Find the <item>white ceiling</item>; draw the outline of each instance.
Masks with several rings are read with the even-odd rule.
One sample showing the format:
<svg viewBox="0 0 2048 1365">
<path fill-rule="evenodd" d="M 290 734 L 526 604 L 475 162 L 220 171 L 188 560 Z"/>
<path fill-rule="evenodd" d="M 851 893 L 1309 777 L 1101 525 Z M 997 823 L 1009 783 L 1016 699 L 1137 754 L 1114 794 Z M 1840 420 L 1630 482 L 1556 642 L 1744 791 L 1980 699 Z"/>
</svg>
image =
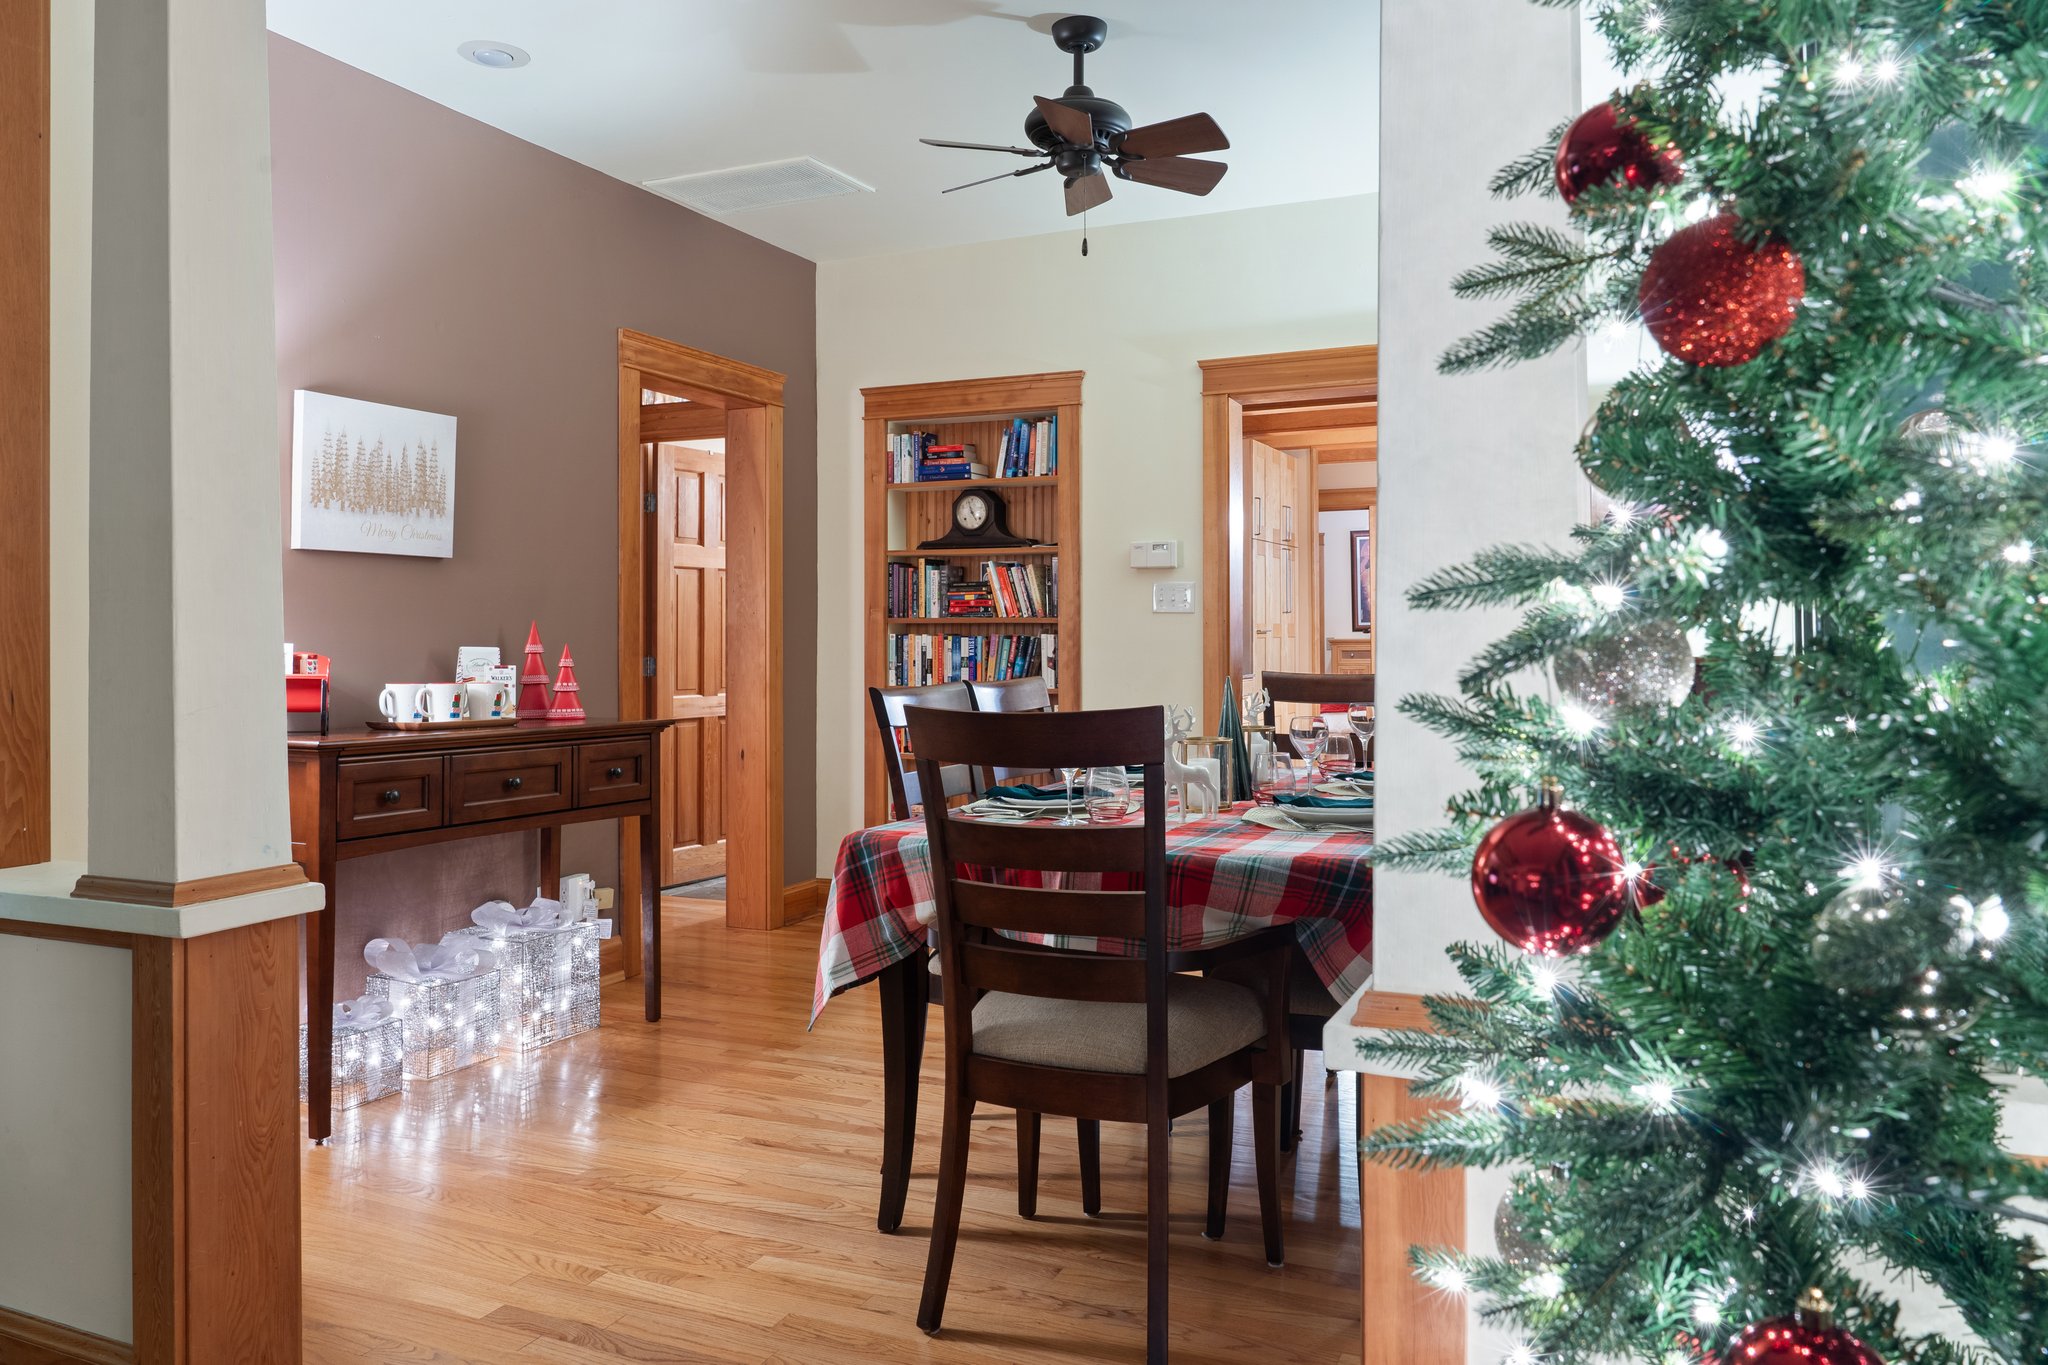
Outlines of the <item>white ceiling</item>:
<svg viewBox="0 0 2048 1365">
<path fill-rule="evenodd" d="M 1015 157 L 920 146 L 919 136 L 1019 146 L 1032 95 L 1059 95 L 1071 78 L 1070 61 L 1044 33 L 1062 11 L 1035 12 L 994 0 L 332 0 L 267 0 L 272 30 L 517 136 L 631 182 L 809 155 L 873 187 L 876 192 L 734 214 L 731 225 L 814 260 L 840 259 L 1059 231 L 1067 227 L 1056 174 L 999 182 L 940 198 L 942 188 L 1024 165 Z M 1139 125 L 1206 110 L 1232 139 L 1229 175 L 1203 198 L 1117 181 L 1115 201 L 1090 215 L 1100 225 L 1370 193 L 1377 186 L 1378 0 L 1104 0 L 1111 38 L 1088 62 L 1088 84 L 1126 107 Z M 456 46 L 472 38 L 515 44 L 533 56 L 525 68 L 492 71 L 458 57 Z"/>
</svg>

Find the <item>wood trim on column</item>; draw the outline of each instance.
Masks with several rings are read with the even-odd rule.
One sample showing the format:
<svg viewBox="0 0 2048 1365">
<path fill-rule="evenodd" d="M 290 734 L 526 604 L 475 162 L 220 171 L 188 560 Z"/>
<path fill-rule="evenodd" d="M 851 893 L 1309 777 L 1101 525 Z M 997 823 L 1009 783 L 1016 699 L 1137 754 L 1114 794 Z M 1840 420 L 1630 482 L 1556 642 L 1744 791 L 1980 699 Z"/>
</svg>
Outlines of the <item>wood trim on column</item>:
<svg viewBox="0 0 2048 1365">
<path fill-rule="evenodd" d="M 1422 995 L 1370 990 L 1361 994 L 1352 1022 L 1355 1027 L 1367 1028 L 1435 1031 L 1435 1026 L 1424 1008 Z"/>
<path fill-rule="evenodd" d="M 26 1365 L 135 1365 L 136 1356 L 130 1345 L 0 1306 L 0 1360 L 22 1362 Z"/>
<path fill-rule="evenodd" d="M 184 940 L 137 937 L 133 950 L 133 1156 L 132 1163 L 135 1359 L 143 1365 L 196 1365 L 241 1360 L 294 1365 L 303 1358 L 296 1053 L 298 920 L 287 917 Z"/>
<path fill-rule="evenodd" d="M 179 907 L 304 884 L 307 879 L 302 868 L 295 862 L 282 865 L 177 882 L 168 882 L 87 874 L 80 877 L 72 893 L 73 897 L 155 907 Z"/>
<path fill-rule="evenodd" d="M 1414 1278 L 1408 1255 L 1412 1246 L 1463 1248 L 1464 1242 L 1466 1172 L 1461 1168 L 1401 1171 L 1371 1160 L 1361 1163 L 1359 1186 L 1363 1296 L 1361 1365 L 1465 1365 L 1467 1305 L 1462 1298 L 1431 1290 Z M 1404 1078 L 1360 1074 L 1360 1137 L 1381 1127 L 1426 1117 L 1449 1106 L 1413 1097 Z"/>
<path fill-rule="evenodd" d="M 12 0 L 0 6 L 0 180 L 9 190 L 0 209 L 0 346 L 0 505 L 8 509 L 8 529 L 0 538 L 0 867 L 47 862 L 51 845 L 49 478 L 50 297 L 49 6 L 42 0 Z"/>
</svg>

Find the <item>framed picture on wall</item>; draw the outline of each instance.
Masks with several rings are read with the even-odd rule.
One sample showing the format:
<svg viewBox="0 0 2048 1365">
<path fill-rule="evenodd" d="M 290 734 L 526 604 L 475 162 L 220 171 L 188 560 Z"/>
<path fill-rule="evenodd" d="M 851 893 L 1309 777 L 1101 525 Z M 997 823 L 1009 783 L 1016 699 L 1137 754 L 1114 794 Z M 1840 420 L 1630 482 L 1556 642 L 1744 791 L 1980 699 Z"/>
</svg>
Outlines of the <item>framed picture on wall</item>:
<svg viewBox="0 0 2048 1365">
<path fill-rule="evenodd" d="M 303 390 L 294 393 L 293 462 L 290 543 L 291 548 L 447 558 L 452 556 L 456 460 L 456 417 Z"/>
<path fill-rule="evenodd" d="M 1350 547 L 1351 597 L 1353 616 L 1352 629 L 1359 634 L 1370 633 L 1373 623 L 1372 578 L 1372 516 L 1368 508 L 1366 529 L 1353 530 L 1350 534 Z"/>
</svg>

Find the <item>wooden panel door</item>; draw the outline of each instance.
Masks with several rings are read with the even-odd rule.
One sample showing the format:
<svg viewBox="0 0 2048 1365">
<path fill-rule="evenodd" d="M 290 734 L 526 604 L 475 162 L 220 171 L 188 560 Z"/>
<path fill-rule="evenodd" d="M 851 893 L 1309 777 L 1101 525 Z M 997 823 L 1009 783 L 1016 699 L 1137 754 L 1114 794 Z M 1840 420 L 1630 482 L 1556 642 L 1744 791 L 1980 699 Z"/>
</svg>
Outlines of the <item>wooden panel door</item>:
<svg viewBox="0 0 2048 1365">
<path fill-rule="evenodd" d="M 726 713 L 726 461 L 723 452 L 671 444 L 657 446 L 657 528 L 653 551 L 662 557 L 656 572 L 656 705 L 677 723 L 665 730 L 661 815 L 664 886 L 724 875 L 726 861 L 723 778 L 724 729 Z"/>
</svg>

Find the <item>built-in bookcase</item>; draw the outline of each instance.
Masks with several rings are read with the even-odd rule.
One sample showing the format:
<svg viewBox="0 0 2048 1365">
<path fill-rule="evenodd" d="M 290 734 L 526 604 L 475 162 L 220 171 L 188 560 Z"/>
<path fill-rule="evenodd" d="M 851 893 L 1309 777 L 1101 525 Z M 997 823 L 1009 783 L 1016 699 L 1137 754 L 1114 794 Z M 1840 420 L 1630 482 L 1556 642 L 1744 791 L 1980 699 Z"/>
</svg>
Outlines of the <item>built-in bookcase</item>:
<svg viewBox="0 0 2048 1365">
<path fill-rule="evenodd" d="M 1081 371 L 864 389 L 865 553 L 865 682 L 879 687 L 903 681 L 892 673 L 892 639 L 930 637 L 935 661 L 934 680 L 951 673 L 956 650 L 981 658 L 982 677 L 990 677 L 1002 637 L 1050 643 L 1049 681 L 1061 710 L 1080 706 L 1080 561 Z M 959 583 L 982 581 L 987 562 L 1023 564 L 1044 597 L 1056 578 L 1056 605 L 1035 615 L 970 617 L 890 612 L 889 566 L 922 564 L 954 570 Z M 1006 435 L 1016 420 L 1051 422 L 1056 443 L 1056 472 L 1044 475 L 900 482 L 892 438 L 915 432 L 932 432 L 941 445 L 973 445 L 977 460 L 999 474 Z M 1006 505 L 1010 531 L 1044 543 L 1038 546 L 958 550 L 918 550 L 917 545 L 947 533 L 956 496 L 970 487 L 994 490 Z M 887 785 L 879 736 L 868 734 L 864 809 L 869 824 L 888 819 Z M 1045 650 L 1041 643 L 1028 671 L 1039 672 Z"/>
</svg>

